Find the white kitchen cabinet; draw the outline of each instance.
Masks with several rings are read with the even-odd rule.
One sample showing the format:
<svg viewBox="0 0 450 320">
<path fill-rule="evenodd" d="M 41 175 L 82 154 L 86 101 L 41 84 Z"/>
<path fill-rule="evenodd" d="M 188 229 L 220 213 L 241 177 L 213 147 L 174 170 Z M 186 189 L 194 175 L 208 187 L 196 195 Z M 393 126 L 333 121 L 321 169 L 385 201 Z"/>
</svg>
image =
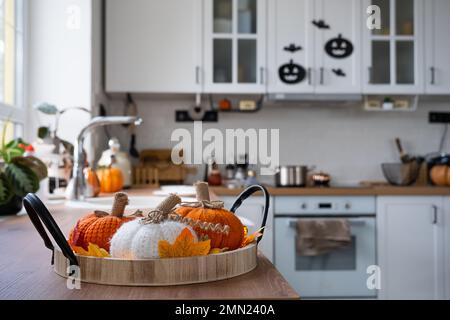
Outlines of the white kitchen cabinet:
<svg viewBox="0 0 450 320">
<path fill-rule="evenodd" d="M 450 65 L 449 61 L 450 43 L 450 37 L 449 33 L 450 27 L 450 1 L 446 0 L 427 0 L 425 3 L 425 43 L 426 53 L 425 58 L 426 74 L 425 79 L 426 83 L 425 88 L 426 93 L 431 94 L 450 94 Z"/>
<path fill-rule="evenodd" d="M 361 4 L 361 0 L 319 0 L 315 2 L 315 15 L 316 19 L 322 19 L 329 25 L 329 29 L 322 29 L 314 28 L 316 41 L 315 45 L 316 67 L 316 80 L 315 93 L 361 93 L 361 29 L 360 24 L 362 12 Z"/>
<path fill-rule="evenodd" d="M 253 224 L 246 225 L 249 229 L 249 233 L 253 233 L 259 229 L 261 225 L 263 217 L 264 200 L 262 197 L 254 196 L 255 197 L 250 197 L 237 209 L 236 214 L 248 220 Z M 273 263 L 273 235 L 274 231 L 273 212 L 273 198 L 271 198 L 270 205 L 263 238 L 258 245 L 262 253 Z M 224 202 L 225 208 L 230 209 L 237 197 L 219 197 Z"/>
<path fill-rule="evenodd" d="M 443 299 L 445 287 L 444 236 L 444 197 L 383 196 L 377 199 L 378 256 L 381 273 L 381 289 L 379 295 L 380 299 Z"/>
<path fill-rule="evenodd" d="M 313 77 L 314 59 L 314 27 L 311 22 L 314 18 L 314 0 L 268 0 L 268 44 L 267 48 L 268 52 L 268 93 L 314 93 Z M 280 72 L 283 72 L 285 78 L 284 82 L 280 77 Z"/>
<path fill-rule="evenodd" d="M 346 93 L 350 94 L 361 93 L 360 69 L 361 61 L 361 6 L 359 0 L 269 0 L 268 31 L 268 93 Z M 326 27 L 318 27 L 320 22 Z"/>
<path fill-rule="evenodd" d="M 445 265 L 444 269 L 445 277 L 445 299 L 450 301 L 450 197 L 446 196 L 444 199 L 444 211 L 443 215 L 442 222 L 444 226 L 445 239 L 444 240 L 445 246 L 444 251 L 445 249 Z"/>
<path fill-rule="evenodd" d="M 368 8 L 371 4 L 380 7 L 381 28 L 371 30 L 365 25 L 369 17 L 368 13 L 362 21 L 363 39 L 362 45 L 363 51 L 363 92 L 369 94 L 419 94 L 424 93 L 423 69 L 424 63 L 424 18 L 424 0 L 364 0 L 364 8 Z"/>
<path fill-rule="evenodd" d="M 266 0 L 205 0 L 203 13 L 204 31 L 204 91 L 208 93 L 265 93 L 266 87 Z"/>
<path fill-rule="evenodd" d="M 201 18 L 202 5 L 200 0 L 108 0 L 106 4 L 106 92 L 127 92 L 192 93 L 201 92 L 201 67 L 202 63 Z"/>
</svg>

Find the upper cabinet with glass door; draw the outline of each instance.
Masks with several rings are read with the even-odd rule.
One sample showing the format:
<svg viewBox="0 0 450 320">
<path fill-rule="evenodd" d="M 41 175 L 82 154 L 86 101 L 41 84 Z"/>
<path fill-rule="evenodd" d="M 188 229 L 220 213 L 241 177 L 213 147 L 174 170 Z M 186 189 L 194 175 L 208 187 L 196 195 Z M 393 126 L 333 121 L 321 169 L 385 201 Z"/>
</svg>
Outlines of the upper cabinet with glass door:
<svg viewBox="0 0 450 320">
<path fill-rule="evenodd" d="M 425 79 L 425 92 L 428 94 L 441 94 L 450 95 L 450 65 L 449 61 L 450 43 L 450 0 L 427 0 L 425 3 L 425 40 L 426 60 L 425 64 L 426 68 Z"/>
<path fill-rule="evenodd" d="M 372 24 L 373 29 L 369 28 L 364 20 L 363 55 L 364 64 L 363 89 L 364 93 L 378 93 L 383 94 L 392 93 L 419 94 L 424 92 L 424 84 L 422 78 L 423 56 L 423 0 L 366 0 L 366 7 L 375 6 L 372 12 L 374 20 L 379 17 L 381 22 L 377 29 L 376 23 Z"/>
<path fill-rule="evenodd" d="M 265 38 L 266 0 L 205 0 L 204 15 L 204 91 L 211 93 L 264 93 L 266 80 L 265 69 Z"/>
</svg>

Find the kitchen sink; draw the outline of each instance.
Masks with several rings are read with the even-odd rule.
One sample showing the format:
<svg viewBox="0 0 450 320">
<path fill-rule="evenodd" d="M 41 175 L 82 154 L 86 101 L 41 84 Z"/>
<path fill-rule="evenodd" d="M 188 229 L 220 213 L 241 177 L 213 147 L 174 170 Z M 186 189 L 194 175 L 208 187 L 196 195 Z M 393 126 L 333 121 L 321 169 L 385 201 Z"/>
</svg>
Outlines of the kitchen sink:
<svg viewBox="0 0 450 320">
<path fill-rule="evenodd" d="M 67 207 L 84 209 L 97 210 L 102 210 L 109 211 L 112 207 L 113 197 L 103 197 L 99 198 L 89 198 L 83 201 L 68 201 L 65 203 Z M 163 196 L 130 196 L 129 199 L 129 204 L 127 207 L 128 212 L 139 209 L 144 210 L 144 212 L 149 209 L 156 208 L 159 203 L 166 197 Z M 256 224 L 251 220 L 242 216 L 238 216 L 243 224 L 250 228 Z M 182 202 L 191 202 L 196 200 L 192 197 L 181 197 Z"/>
<path fill-rule="evenodd" d="M 102 197 L 100 198 L 88 198 L 83 201 L 70 201 L 66 202 L 66 206 L 74 208 L 82 208 L 91 209 L 106 210 L 111 209 L 113 202 L 113 197 Z M 166 197 L 162 196 L 130 196 L 129 199 L 129 203 L 127 209 L 133 210 L 140 209 L 144 210 L 147 209 L 156 208 L 159 203 Z M 189 197 L 181 197 L 182 201 L 195 201 L 195 198 Z"/>
</svg>

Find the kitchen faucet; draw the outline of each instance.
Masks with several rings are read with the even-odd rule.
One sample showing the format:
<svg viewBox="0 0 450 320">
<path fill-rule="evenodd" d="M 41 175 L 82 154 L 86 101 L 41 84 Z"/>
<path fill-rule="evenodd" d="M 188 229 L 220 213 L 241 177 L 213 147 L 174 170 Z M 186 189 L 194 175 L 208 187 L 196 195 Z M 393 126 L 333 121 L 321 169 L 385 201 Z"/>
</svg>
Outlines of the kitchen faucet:
<svg viewBox="0 0 450 320">
<path fill-rule="evenodd" d="M 78 136 L 74 149 L 74 160 L 72 177 L 67 187 L 66 194 L 66 198 L 70 200 L 84 200 L 86 193 L 86 183 L 83 172 L 83 169 L 85 165 L 85 155 L 83 151 L 83 145 L 86 133 L 87 133 L 94 128 L 102 126 L 118 124 L 130 124 L 139 125 L 143 122 L 141 118 L 132 116 L 109 116 L 105 117 L 94 117 L 81 131 Z"/>
</svg>

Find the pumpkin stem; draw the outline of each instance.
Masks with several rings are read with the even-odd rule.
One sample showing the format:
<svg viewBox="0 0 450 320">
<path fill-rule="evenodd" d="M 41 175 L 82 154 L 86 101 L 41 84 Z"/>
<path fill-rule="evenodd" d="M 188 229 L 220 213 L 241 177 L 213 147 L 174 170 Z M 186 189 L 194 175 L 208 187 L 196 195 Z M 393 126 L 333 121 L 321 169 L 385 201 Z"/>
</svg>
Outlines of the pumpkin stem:
<svg viewBox="0 0 450 320">
<path fill-rule="evenodd" d="M 111 215 L 118 217 L 122 217 L 124 213 L 125 208 L 128 204 L 128 197 L 126 193 L 125 193 L 120 192 L 115 194 L 114 202 L 112 208 Z"/>
<path fill-rule="evenodd" d="M 196 196 L 198 201 L 210 201 L 210 196 L 209 194 L 208 183 L 206 182 L 199 181 L 194 184 L 196 191 Z"/>
<path fill-rule="evenodd" d="M 181 201 L 180 197 L 175 194 L 171 194 L 166 198 L 158 205 L 156 209 L 162 212 L 163 214 L 168 215 L 175 206 L 181 202 Z"/>
<path fill-rule="evenodd" d="M 157 208 L 149 212 L 145 218 L 141 219 L 141 224 L 158 224 L 168 219 L 169 214 L 177 204 L 181 203 L 181 199 L 175 194 L 170 194 L 167 198 L 162 201 L 157 207 Z"/>
</svg>

